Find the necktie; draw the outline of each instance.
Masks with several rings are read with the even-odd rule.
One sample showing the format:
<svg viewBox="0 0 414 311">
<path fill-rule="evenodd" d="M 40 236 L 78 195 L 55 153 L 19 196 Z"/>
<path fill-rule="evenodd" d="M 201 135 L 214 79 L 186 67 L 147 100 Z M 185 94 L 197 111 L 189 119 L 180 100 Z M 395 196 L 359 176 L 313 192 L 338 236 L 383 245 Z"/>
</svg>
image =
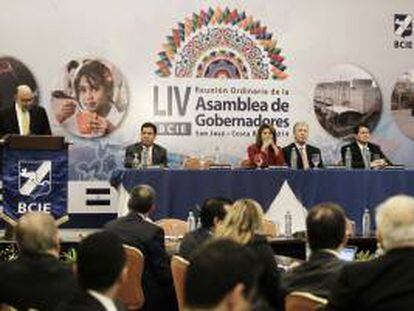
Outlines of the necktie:
<svg viewBox="0 0 414 311">
<path fill-rule="evenodd" d="M 369 148 L 366 146 L 364 146 L 363 149 L 363 158 L 365 166 L 366 169 L 370 169 L 370 163 L 371 159 L 370 152 Z"/>
<path fill-rule="evenodd" d="M 149 166 L 147 165 L 151 165 L 151 162 L 149 148 L 145 146 L 144 145 L 142 152 L 142 159 L 141 159 L 143 164 Z"/>
<path fill-rule="evenodd" d="M 22 125 L 21 123 L 22 133 L 20 134 L 25 135 L 29 135 L 30 133 L 30 120 L 28 111 L 23 111 L 21 115 L 21 119 Z"/>
<path fill-rule="evenodd" d="M 303 169 L 309 169 L 309 162 L 305 152 L 304 147 L 300 147 L 300 153 L 302 160 L 303 165 Z"/>
</svg>

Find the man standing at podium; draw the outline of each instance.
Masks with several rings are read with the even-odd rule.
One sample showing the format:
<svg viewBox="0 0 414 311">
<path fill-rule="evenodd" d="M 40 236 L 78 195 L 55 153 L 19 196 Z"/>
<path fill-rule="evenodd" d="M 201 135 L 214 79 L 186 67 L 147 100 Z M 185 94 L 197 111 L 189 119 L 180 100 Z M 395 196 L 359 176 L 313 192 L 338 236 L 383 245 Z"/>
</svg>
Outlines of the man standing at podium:
<svg viewBox="0 0 414 311">
<path fill-rule="evenodd" d="M 16 87 L 15 96 L 15 102 L 12 106 L 6 104 L 7 108 L 0 111 L 0 138 L 6 134 L 35 135 L 50 135 L 51 131 L 49 121 L 46 112 L 44 108 L 34 104 L 34 93 L 28 85 L 20 85 Z"/>
<path fill-rule="evenodd" d="M 144 166 L 159 165 L 167 168 L 167 153 L 166 149 L 154 143 L 156 138 L 157 130 L 156 126 L 153 123 L 147 122 L 141 126 L 140 142 L 131 145 L 127 147 L 125 157 L 124 164 L 126 168 L 133 168 L 135 161 Z"/>
</svg>

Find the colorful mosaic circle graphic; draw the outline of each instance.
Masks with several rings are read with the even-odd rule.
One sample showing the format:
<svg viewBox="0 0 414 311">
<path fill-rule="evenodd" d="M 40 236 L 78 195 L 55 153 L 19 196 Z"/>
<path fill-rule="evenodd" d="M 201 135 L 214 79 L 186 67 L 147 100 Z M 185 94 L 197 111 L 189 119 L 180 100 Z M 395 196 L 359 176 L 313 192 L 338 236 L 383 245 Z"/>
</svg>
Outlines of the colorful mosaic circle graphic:
<svg viewBox="0 0 414 311">
<path fill-rule="evenodd" d="M 223 11 L 219 8 L 215 9 L 211 8 L 207 11 L 201 10 L 199 14 L 193 14 L 193 18 L 188 18 L 183 22 L 178 24 L 178 28 L 172 30 L 172 36 L 167 36 L 167 41 L 163 46 L 164 50 L 158 54 L 159 58 L 156 73 L 159 77 L 202 78 L 253 79 L 287 79 L 286 67 L 283 63 L 285 57 L 281 56 L 281 49 L 277 47 L 272 34 L 267 32 L 266 26 L 262 26 L 260 22 L 246 16 L 245 12 L 231 11 L 227 8 Z"/>
</svg>

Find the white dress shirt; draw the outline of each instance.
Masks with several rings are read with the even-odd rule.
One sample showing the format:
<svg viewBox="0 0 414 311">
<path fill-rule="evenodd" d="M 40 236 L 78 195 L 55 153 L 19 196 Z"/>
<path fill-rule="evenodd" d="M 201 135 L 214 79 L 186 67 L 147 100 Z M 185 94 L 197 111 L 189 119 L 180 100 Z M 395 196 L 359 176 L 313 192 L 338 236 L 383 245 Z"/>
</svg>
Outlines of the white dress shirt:
<svg viewBox="0 0 414 311">
<path fill-rule="evenodd" d="M 146 149 L 148 153 L 147 163 L 142 163 L 149 166 L 152 165 L 152 157 L 153 149 L 153 145 L 149 146 L 143 146 L 143 150 Z M 141 160 L 142 162 L 142 159 Z"/>
<path fill-rule="evenodd" d="M 105 310 L 110 311 L 117 311 L 117 308 L 115 304 L 112 299 L 103 295 L 100 293 L 93 290 L 88 290 L 88 293 L 101 303 Z"/>
</svg>

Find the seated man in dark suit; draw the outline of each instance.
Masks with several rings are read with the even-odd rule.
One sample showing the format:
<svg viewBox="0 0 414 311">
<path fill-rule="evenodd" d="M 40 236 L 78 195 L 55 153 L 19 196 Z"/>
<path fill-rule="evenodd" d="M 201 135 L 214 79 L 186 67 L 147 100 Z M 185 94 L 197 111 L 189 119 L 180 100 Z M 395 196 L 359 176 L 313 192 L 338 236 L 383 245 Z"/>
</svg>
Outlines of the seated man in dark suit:
<svg viewBox="0 0 414 311">
<path fill-rule="evenodd" d="M 58 259 L 60 246 L 59 241 L 58 230 L 54 220 L 50 215 L 40 212 L 34 212 L 23 215 L 19 220 L 15 228 L 16 239 L 20 250 L 19 259 L 9 262 L 0 262 L 0 304 L 4 303 L 20 310 L 25 310 L 31 308 L 39 310 L 54 310 L 61 301 L 69 298 L 77 289 L 77 284 L 71 269 Z"/>
<path fill-rule="evenodd" d="M 413 310 L 414 303 L 414 198 L 402 195 L 398 195 L 387 200 L 378 207 L 376 212 L 377 238 L 385 254 L 373 260 L 348 265 L 344 267 L 332 289 L 327 310 L 374 310 L 378 311 L 387 310 Z"/>
<path fill-rule="evenodd" d="M 308 261 L 286 273 L 282 277 L 282 285 L 287 293 L 295 291 L 302 291 L 309 292 L 317 296 L 327 298 L 334 282 L 345 262 L 339 259 L 338 254 L 338 249 L 345 244 L 346 238 L 346 220 L 345 215 L 342 209 L 339 205 L 332 203 L 322 203 L 312 208 L 307 216 L 306 222 L 307 230 L 307 239 L 311 254 Z"/>
<path fill-rule="evenodd" d="M 88 235 L 79 245 L 77 249 L 77 274 L 82 290 L 68 301 L 63 303 L 58 307 L 58 311 L 70 311 L 74 310 L 81 311 L 88 311 L 124 310 L 123 306 L 117 306 L 115 299 L 121 283 L 126 275 L 126 257 L 121 240 L 113 233 L 103 231 Z"/>
<path fill-rule="evenodd" d="M 193 251 L 199 247 L 206 241 L 212 237 L 214 232 L 215 227 L 223 220 L 226 214 L 225 206 L 228 205 L 229 206 L 233 203 L 228 199 L 222 198 L 212 198 L 206 200 L 203 205 L 200 212 L 201 227 L 193 231 L 186 234 L 180 245 L 179 255 L 189 260 L 190 255 Z"/>
<path fill-rule="evenodd" d="M 294 139 L 295 141 L 289 145 L 283 148 L 284 157 L 286 162 L 289 167 L 292 167 L 292 163 L 297 169 L 307 169 L 316 167 L 323 168 L 323 163 L 320 149 L 311 145 L 307 144 L 309 133 L 309 125 L 305 122 L 297 122 L 293 128 Z M 297 156 L 296 165 L 292 162 L 292 150 L 295 150 Z"/>
<path fill-rule="evenodd" d="M 369 142 L 370 140 L 370 131 L 367 125 L 361 124 L 356 126 L 354 130 L 355 136 L 355 140 L 353 143 L 346 145 L 341 148 L 342 161 L 345 166 L 347 161 L 346 158 L 347 150 L 349 150 L 351 154 L 351 168 L 364 168 L 368 169 L 373 168 L 382 168 L 388 165 L 391 165 L 391 163 L 381 150 L 380 146 Z"/>
<path fill-rule="evenodd" d="M 186 311 L 198 310 L 209 311 L 221 310 L 226 311 L 247 311 L 252 310 L 253 301 L 257 286 L 259 272 L 257 270 L 255 258 L 250 250 L 233 241 L 225 239 L 220 239 L 215 241 L 209 242 L 204 245 L 194 253 L 191 264 L 188 269 L 185 282 Z M 255 310 L 268 310 L 260 307 Z"/>
<path fill-rule="evenodd" d="M 164 238 L 164 233 L 163 229 L 152 222 L 148 217 L 149 212 L 154 209 L 156 196 L 154 189 L 146 185 L 139 185 L 132 189 L 128 203 L 129 213 L 125 216 L 112 221 L 106 224 L 105 228 L 118 235 L 125 244 L 135 247 L 141 250 L 144 256 L 144 270 L 142 279 L 145 301 L 144 310 L 155 311 L 172 310 L 176 310 L 177 306 L 172 280 L 169 258 L 166 252 Z"/>
<path fill-rule="evenodd" d="M 6 134 L 35 135 L 50 135 L 51 131 L 49 121 L 45 110 L 42 106 L 34 105 L 34 95 L 30 87 L 26 85 L 20 85 L 16 88 L 15 103 L 11 104 L 8 104 L 8 107 L 0 111 L 0 138 Z"/>
<path fill-rule="evenodd" d="M 141 142 L 133 144 L 127 147 L 125 156 L 124 165 L 127 168 L 132 168 L 138 164 L 145 167 L 145 166 L 158 165 L 165 167 L 169 166 L 168 165 L 167 160 L 167 153 L 166 149 L 154 143 L 156 137 L 157 131 L 156 126 L 152 123 L 146 122 L 141 127 L 141 134 L 140 132 Z"/>
</svg>

